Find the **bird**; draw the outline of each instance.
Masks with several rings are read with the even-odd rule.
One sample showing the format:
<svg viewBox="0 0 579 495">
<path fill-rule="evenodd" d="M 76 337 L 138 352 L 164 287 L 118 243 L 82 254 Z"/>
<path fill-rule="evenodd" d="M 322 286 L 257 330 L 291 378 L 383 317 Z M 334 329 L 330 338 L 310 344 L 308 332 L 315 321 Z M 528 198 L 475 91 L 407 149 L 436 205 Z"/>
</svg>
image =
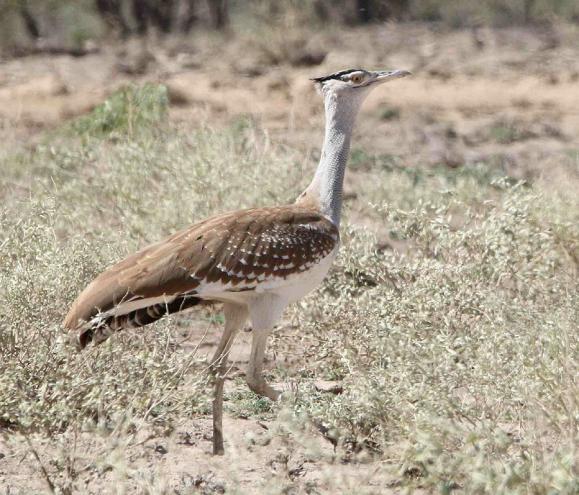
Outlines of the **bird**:
<svg viewBox="0 0 579 495">
<path fill-rule="evenodd" d="M 281 393 L 264 380 L 263 369 L 267 339 L 288 305 L 299 300 L 319 286 L 327 274 L 338 252 L 344 176 L 348 159 L 353 128 L 362 103 L 371 90 L 384 83 L 410 75 L 407 70 L 381 70 L 350 69 L 311 79 L 325 102 L 325 133 L 319 162 L 311 183 L 297 198 L 293 204 L 247 209 L 219 214 L 199 222 L 144 248 L 105 270 L 84 289 L 73 303 L 63 323 L 80 349 L 103 342 L 112 334 L 120 330 L 148 325 L 168 315 L 180 312 L 201 304 L 223 304 L 224 330 L 210 364 L 214 382 L 213 412 L 213 455 L 224 455 L 223 419 L 223 390 L 229 352 L 237 333 L 250 321 L 252 340 L 246 376 L 247 385 L 254 393 L 276 401 Z"/>
</svg>

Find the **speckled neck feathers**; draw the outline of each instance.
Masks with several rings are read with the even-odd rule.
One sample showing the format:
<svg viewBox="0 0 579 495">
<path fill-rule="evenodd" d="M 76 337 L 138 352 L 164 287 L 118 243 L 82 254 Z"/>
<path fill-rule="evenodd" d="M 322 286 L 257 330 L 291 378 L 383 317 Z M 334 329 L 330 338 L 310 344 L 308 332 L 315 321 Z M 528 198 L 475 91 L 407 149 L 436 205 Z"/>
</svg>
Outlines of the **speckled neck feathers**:
<svg viewBox="0 0 579 495">
<path fill-rule="evenodd" d="M 349 155 L 351 136 L 357 114 L 365 95 L 362 91 L 356 96 L 343 97 L 330 90 L 324 92 L 326 124 L 325 136 L 319 164 L 312 182 L 297 200 L 297 204 L 306 204 L 318 208 L 322 214 L 331 220 L 334 225 L 339 226 L 341 213 L 343 185 L 345 170 Z"/>
</svg>

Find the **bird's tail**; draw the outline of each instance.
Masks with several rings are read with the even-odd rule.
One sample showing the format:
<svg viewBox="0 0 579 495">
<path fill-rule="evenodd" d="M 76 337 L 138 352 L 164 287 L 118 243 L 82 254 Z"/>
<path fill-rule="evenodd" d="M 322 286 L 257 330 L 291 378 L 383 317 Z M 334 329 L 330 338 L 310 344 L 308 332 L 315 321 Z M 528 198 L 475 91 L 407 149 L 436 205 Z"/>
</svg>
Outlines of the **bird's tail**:
<svg viewBox="0 0 579 495">
<path fill-rule="evenodd" d="M 199 304 L 203 301 L 199 298 L 190 296 L 183 296 L 175 299 L 169 303 L 160 303 L 139 309 L 120 315 L 107 315 L 100 318 L 97 316 L 89 322 L 80 327 L 76 336 L 76 343 L 79 348 L 83 349 L 91 342 L 96 345 L 101 343 L 107 339 L 111 334 L 124 329 L 141 327 L 152 323 L 167 315 L 179 312 Z"/>
</svg>

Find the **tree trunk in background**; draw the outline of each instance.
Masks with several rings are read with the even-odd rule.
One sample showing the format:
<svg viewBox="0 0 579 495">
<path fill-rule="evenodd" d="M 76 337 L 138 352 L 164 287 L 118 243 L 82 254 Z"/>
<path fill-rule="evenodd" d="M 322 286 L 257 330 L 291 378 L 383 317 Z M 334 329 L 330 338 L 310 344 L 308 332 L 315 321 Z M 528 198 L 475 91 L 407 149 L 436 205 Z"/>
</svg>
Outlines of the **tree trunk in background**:
<svg viewBox="0 0 579 495">
<path fill-rule="evenodd" d="M 314 4 L 313 5 L 313 10 L 318 19 L 322 21 L 327 21 L 330 19 L 330 15 L 326 4 L 323 0 L 315 0 Z"/>
<path fill-rule="evenodd" d="M 38 40 L 41 36 L 39 26 L 37 22 L 29 8 L 28 4 L 29 3 L 25 0 L 20 3 L 19 8 L 19 12 L 22 19 L 27 32 L 34 40 Z"/>
<path fill-rule="evenodd" d="M 194 0 L 185 0 L 176 3 L 175 0 L 132 0 L 132 14 L 134 18 L 136 26 L 136 30 L 139 35 L 144 35 L 151 26 L 157 28 L 161 33 L 167 34 L 179 28 L 183 32 L 188 32 L 191 28 L 195 20 L 194 7 Z M 177 19 L 182 15 L 183 19 L 182 23 L 177 23 Z M 184 4 L 183 9 L 179 9 L 180 4 Z"/>
<path fill-rule="evenodd" d="M 383 21 L 391 19 L 399 20 L 408 12 L 410 4 L 409 0 L 356 0 L 357 17 L 358 23 L 366 23 L 378 21 Z M 526 0 L 530 2 L 534 0 Z"/>
<path fill-rule="evenodd" d="M 148 27 L 149 11 L 150 9 L 147 0 L 132 0 L 132 13 L 136 26 L 136 31 L 138 35 L 145 35 L 147 31 Z"/>
<path fill-rule="evenodd" d="M 390 0 L 386 2 L 387 12 L 387 16 L 389 19 L 392 18 L 396 20 L 403 20 L 410 10 L 410 0 Z"/>
<path fill-rule="evenodd" d="M 228 0 L 207 0 L 213 27 L 220 30 L 226 28 L 229 23 L 228 8 Z"/>
<path fill-rule="evenodd" d="M 151 20 L 160 31 L 165 34 L 171 32 L 173 25 L 175 9 L 175 5 L 174 0 L 158 0 L 150 3 L 150 12 Z"/>
<path fill-rule="evenodd" d="M 119 31 L 122 36 L 126 36 L 131 32 L 122 14 L 121 4 L 120 0 L 95 0 L 96 8 L 106 25 L 107 25 L 114 30 Z"/>
<path fill-rule="evenodd" d="M 356 6 L 357 12 L 358 22 L 363 23 L 368 23 L 372 20 L 373 10 L 371 7 L 371 0 L 356 0 Z"/>
<path fill-rule="evenodd" d="M 181 33 L 189 33 L 194 25 L 197 21 L 197 18 L 195 6 L 196 0 L 183 0 L 182 19 L 180 26 Z"/>
<path fill-rule="evenodd" d="M 533 13 L 533 9 L 535 5 L 535 0 L 526 0 L 524 1 L 523 10 L 524 8 L 523 15 L 523 22 L 527 24 L 531 22 Z"/>
</svg>

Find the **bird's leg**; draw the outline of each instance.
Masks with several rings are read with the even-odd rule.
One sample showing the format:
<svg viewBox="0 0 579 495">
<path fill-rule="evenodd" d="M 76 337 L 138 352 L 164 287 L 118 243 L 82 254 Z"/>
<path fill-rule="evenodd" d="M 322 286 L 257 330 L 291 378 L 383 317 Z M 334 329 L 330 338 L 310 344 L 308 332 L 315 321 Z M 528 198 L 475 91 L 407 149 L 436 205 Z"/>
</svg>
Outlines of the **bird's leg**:
<svg viewBox="0 0 579 495">
<path fill-rule="evenodd" d="M 263 376 L 263 366 L 266 343 L 270 332 L 269 329 L 265 330 L 259 330 L 254 328 L 251 351 L 246 379 L 249 387 L 252 391 L 259 395 L 267 397 L 275 401 L 280 397 L 281 393 L 267 384 Z"/>
<path fill-rule="evenodd" d="M 215 386 L 213 404 L 213 455 L 224 455 L 223 432 L 223 391 L 225 378 L 227 371 L 228 354 L 237 332 L 242 328 L 248 316 L 247 309 L 243 306 L 228 304 L 224 304 L 225 325 L 225 329 L 211 362 L 211 367 L 215 381 Z"/>
<path fill-rule="evenodd" d="M 263 367 L 264 357 L 267 340 L 271 330 L 279 320 L 287 304 L 287 300 L 275 294 L 269 293 L 257 295 L 249 304 L 249 316 L 251 320 L 253 331 L 252 343 L 246 379 L 248 385 L 250 389 L 259 395 L 267 397 L 275 401 L 280 397 L 281 393 L 267 384 L 263 376 Z"/>
</svg>

